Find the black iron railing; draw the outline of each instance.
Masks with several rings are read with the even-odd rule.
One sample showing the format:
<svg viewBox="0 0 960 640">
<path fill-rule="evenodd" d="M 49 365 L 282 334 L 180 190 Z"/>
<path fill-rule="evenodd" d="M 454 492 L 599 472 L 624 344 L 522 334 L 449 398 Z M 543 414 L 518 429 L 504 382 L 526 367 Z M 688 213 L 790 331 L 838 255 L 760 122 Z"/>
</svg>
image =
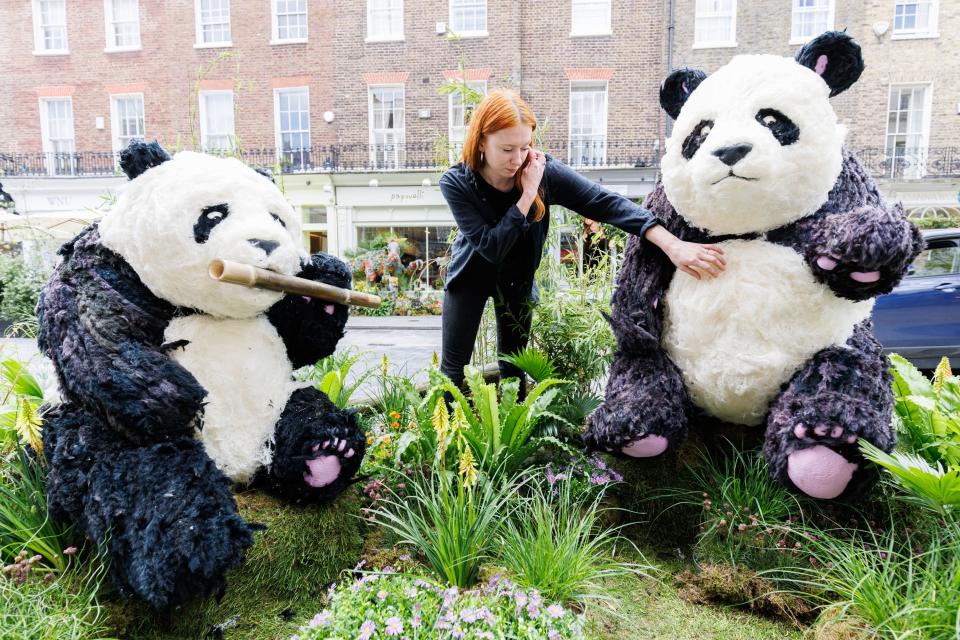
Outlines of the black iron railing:
<svg viewBox="0 0 960 640">
<path fill-rule="evenodd" d="M 247 148 L 234 153 L 248 164 L 286 173 L 335 173 L 401 171 L 439 171 L 459 160 L 459 149 L 431 143 L 407 143 L 403 144 L 354 144 L 314 145 L 307 149 L 278 151 L 274 148 Z M 618 168 L 657 168 L 661 151 L 656 140 L 605 140 L 579 138 L 571 141 L 545 141 L 540 147 L 579 170 Z M 857 150 L 856 155 L 874 177 L 907 180 L 915 179 L 960 177 L 960 147 L 936 147 L 920 149 L 870 147 Z M 119 175 L 118 156 L 112 152 L 38 153 L 0 153 L 0 176 L 102 176 Z"/>
</svg>

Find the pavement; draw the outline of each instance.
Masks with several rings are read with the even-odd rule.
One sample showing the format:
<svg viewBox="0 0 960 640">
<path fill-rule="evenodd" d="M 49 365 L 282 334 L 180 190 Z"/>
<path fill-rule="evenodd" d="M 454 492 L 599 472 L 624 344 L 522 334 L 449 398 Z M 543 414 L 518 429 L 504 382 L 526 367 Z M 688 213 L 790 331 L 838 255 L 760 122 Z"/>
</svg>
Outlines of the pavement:
<svg viewBox="0 0 960 640">
<path fill-rule="evenodd" d="M 370 368 L 380 365 L 384 354 L 389 358 L 391 372 L 410 375 L 416 382 L 422 382 L 426 377 L 423 371 L 430 363 L 434 353 L 439 355 L 441 346 L 441 316 L 387 316 L 383 317 L 351 316 L 348 320 L 343 339 L 338 343 L 337 353 L 352 349 L 361 354 L 361 360 L 354 367 L 351 375 L 356 375 Z M 55 380 L 51 363 L 40 355 L 34 340 L 18 338 L 1 338 L 0 343 L 0 357 L 17 359 L 28 364 L 28 368 L 45 390 L 54 388 Z M 372 390 L 369 386 L 373 381 L 368 381 L 357 392 L 359 396 L 369 396 Z"/>
</svg>

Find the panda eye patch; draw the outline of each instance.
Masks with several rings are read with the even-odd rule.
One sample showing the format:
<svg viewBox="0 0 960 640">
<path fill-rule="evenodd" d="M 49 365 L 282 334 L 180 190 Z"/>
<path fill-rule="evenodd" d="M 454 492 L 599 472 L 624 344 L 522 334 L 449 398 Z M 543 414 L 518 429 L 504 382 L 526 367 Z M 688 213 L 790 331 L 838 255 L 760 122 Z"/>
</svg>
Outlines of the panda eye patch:
<svg viewBox="0 0 960 640">
<path fill-rule="evenodd" d="M 203 208 L 199 217 L 193 228 L 194 238 L 198 244 L 206 243 L 214 227 L 225 219 L 229 214 L 229 206 L 225 203 L 208 206 Z"/>
<path fill-rule="evenodd" d="M 690 160 L 695 154 L 707 137 L 712 129 L 714 122 L 709 120 L 702 120 L 691 132 L 684 141 L 682 147 L 682 154 L 685 159 Z"/>
<path fill-rule="evenodd" d="M 274 213 L 270 213 L 271 217 L 278 222 L 285 228 L 286 228 L 286 224 L 285 223 L 280 217 L 280 216 Z"/>
<path fill-rule="evenodd" d="M 774 109 L 767 108 L 759 110 L 756 116 L 756 120 L 763 126 L 769 129 L 774 136 L 782 146 L 786 146 L 795 142 L 799 139 L 799 129 L 796 124 L 785 115 Z"/>
</svg>

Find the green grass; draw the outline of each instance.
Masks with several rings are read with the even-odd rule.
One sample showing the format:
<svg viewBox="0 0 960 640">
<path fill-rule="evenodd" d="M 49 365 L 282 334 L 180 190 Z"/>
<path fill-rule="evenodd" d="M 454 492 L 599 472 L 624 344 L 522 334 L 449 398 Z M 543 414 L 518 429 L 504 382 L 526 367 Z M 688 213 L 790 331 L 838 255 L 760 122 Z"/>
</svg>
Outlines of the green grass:
<svg viewBox="0 0 960 640">
<path fill-rule="evenodd" d="M 113 637 L 105 613 L 96 600 L 96 593 L 104 572 L 99 564 L 96 570 L 81 572 L 68 570 L 50 583 L 33 577 L 22 585 L 5 578 L 0 578 L 0 636 L 5 640 L 97 640 Z"/>
<path fill-rule="evenodd" d="M 256 535 L 256 542 L 248 552 L 246 562 L 228 576 L 226 593 L 219 603 L 212 598 L 189 604 L 168 614 L 158 614 L 141 603 L 117 599 L 107 605 L 115 634 L 124 638 L 149 640 L 200 639 L 215 631 L 217 624 L 225 627 L 223 637 L 233 640 L 264 640 L 289 638 L 303 621 L 320 609 L 322 600 L 330 583 L 339 579 L 341 571 L 354 566 L 360 557 L 365 526 L 359 516 L 360 503 L 357 489 L 352 489 L 327 506 L 296 507 L 258 492 L 248 492 L 237 497 L 241 514 L 250 521 L 266 524 L 267 530 Z"/>
</svg>

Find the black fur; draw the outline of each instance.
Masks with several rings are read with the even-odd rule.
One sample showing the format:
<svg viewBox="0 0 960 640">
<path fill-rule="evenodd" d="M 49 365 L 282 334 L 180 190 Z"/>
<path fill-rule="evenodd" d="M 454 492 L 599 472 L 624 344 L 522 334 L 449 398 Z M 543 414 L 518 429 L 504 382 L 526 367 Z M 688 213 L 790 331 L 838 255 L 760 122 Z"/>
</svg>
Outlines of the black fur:
<svg viewBox="0 0 960 640">
<path fill-rule="evenodd" d="M 858 80 L 865 68 L 865 65 L 860 47 L 853 38 L 844 32 L 833 31 L 824 33 L 805 44 L 796 56 L 797 62 L 815 71 L 822 55 L 826 64 L 821 76 L 830 88 L 830 97 L 836 96 L 851 86 Z"/>
<path fill-rule="evenodd" d="M 149 169 L 159 165 L 171 159 L 169 155 L 156 141 L 149 143 L 139 140 L 134 140 L 120 153 L 120 164 L 121 168 L 131 181 Z"/>
<path fill-rule="evenodd" d="M 770 108 L 764 108 L 757 112 L 755 119 L 762 125 L 768 128 L 777 140 L 783 146 L 793 144 L 799 139 L 800 133 L 799 127 L 789 118 L 778 110 Z"/>
<path fill-rule="evenodd" d="M 207 242 L 214 228 L 229 216 L 229 205 L 224 203 L 203 207 L 193 228 L 194 239 L 199 245 Z"/>
<path fill-rule="evenodd" d="M 702 71 L 688 68 L 682 68 L 674 71 L 663 81 L 660 91 L 660 105 L 673 119 L 677 118 L 683 105 L 694 90 L 708 75 Z"/>
</svg>

